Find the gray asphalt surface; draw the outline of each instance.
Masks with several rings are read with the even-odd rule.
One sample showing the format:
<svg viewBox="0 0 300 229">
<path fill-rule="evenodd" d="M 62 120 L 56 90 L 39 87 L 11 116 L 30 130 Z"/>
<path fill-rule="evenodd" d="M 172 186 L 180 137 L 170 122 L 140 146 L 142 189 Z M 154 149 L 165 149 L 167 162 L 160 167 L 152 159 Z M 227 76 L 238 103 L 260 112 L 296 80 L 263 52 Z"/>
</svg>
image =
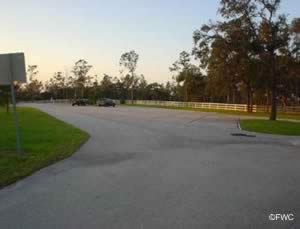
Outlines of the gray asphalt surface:
<svg viewBox="0 0 300 229">
<path fill-rule="evenodd" d="M 230 133 L 241 133 L 236 124 L 237 118 L 217 114 L 150 108 L 124 107 L 109 108 L 89 107 L 74 107 L 63 105 L 40 104 L 31 105 L 91 133 L 91 139 L 70 158 L 44 169 L 25 179 L 0 191 L 0 229 L 40 229 L 44 228 L 55 229 L 94 229 L 155 229 L 244 228 L 300 228 L 300 139 L 296 137 L 277 137 L 269 135 L 256 135 L 256 137 L 233 137 Z M 270 213 L 293 213 L 296 220 L 287 222 L 269 220 Z"/>
</svg>

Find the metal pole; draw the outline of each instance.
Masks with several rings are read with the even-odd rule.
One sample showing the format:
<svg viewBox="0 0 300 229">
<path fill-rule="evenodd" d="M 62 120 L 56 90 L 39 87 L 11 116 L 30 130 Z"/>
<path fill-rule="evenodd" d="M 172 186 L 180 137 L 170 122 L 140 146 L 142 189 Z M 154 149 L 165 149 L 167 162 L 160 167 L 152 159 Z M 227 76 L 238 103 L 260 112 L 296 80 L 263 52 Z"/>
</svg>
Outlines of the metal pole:
<svg viewBox="0 0 300 229">
<path fill-rule="evenodd" d="M 17 153 L 21 153 L 22 151 L 21 152 L 20 134 L 19 130 L 18 119 L 16 109 L 16 102 L 15 91 L 13 83 L 13 67 L 12 60 L 13 62 L 12 55 L 10 57 L 10 64 L 11 88 L 12 101 L 13 109 L 13 119 L 16 132 L 16 147 Z"/>
</svg>

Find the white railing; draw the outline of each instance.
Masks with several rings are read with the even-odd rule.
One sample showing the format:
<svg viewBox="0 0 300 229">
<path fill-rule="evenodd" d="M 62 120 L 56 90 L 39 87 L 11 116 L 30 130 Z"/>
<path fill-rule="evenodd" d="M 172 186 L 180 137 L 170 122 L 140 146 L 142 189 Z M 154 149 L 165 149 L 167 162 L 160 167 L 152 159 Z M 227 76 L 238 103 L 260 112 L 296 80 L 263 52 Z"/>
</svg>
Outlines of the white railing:
<svg viewBox="0 0 300 229">
<path fill-rule="evenodd" d="M 236 104 L 216 103 L 194 102 L 190 102 L 168 101 L 164 101 L 144 100 L 126 100 L 125 103 L 128 104 L 140 105 L 159 106 L 173 107 L 184 108 L 204 109 L 219 110 L 223 110 L 236 111 L 247 112 L 247 105 L 245 104 Z M 287 107 L 278 106 L 277 108 L 279 112 L 294 113 L 300 113 L 300 106 L 285 106 Z M 270 111 L 271 107 L 253 105 L 253 112 L 265 112 Z"/>
<path fill-rule="evenodd" d="M 72 102 L 72 100 L 66 99 L 57 99 L 53 100 L 42 100 L 26 101 L 20 101 L 23 103 L 68 103 L 68 104 Z"/>
<path fill-rule="evenodd" d="M 26 101 L 20 101 L 23 103 L 48 103 L 59 104 L 57 103 L 64 104 L 70 104 L 75 100 L 69 99 L 57 99 L 53 100 L 42 100 Z M 116 103 L 115 104 L 119 105 L 120 104 L 120 100 L 112 100 Z"/>
<path fill-rule="evenodd" d="M 220 110 L 239 111 L 243 112 L 247 112 L 247 104 L 235 104 L 217 103 L 195 102 L 188 102 L 170 101 L 166 101 L 144 100 L 125 100 L 125 104 L 145 105 L 154 106 L 164 106 L 171 107 L 186 108 L 203 109 Z M 300 106 L 277 106 L 277 111 L 287 113 L 300 113 Z M 66 99 L 58 99 L 54 100 L 43 100 L 29 101 L 26 103 L 55 103 L 70 104 L 74 100 Z M 253 112 L 267 112 L 271 110 L 271 106 L 267 107 L 268 106 L 261 106 L 253 105 Z M 120 100 L 113 100 L 118 105 L 120 104 Z"/>
</svg>

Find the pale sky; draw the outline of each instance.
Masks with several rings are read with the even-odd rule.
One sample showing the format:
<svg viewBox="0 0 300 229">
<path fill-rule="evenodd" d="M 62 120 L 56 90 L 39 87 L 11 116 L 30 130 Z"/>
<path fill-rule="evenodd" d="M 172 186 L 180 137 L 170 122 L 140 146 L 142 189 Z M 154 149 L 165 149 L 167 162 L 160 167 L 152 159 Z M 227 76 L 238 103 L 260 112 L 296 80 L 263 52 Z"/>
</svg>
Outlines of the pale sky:
<svg viewBox="0 0 300 229">
<path fill-rule="evenodd" d="M 190 51 L 193 45 L 192 38 L 193 32 L 210 19 L 215 20 L 217 16 L 218 0 L 126 0 L 88 0 L 53 0 L 49 1 L 37 0 L 0 0 L 0 26 L 1 30 L 0 47 L 1 53 L 18 52 L 24 52 L 26 56 L 26 64 L 37 64 L 40 72 L 39 79 L 44 81 L 48 79 L 57 71 L 70 71 L 75 62 L 79 59 L 86 59 L 93 67 L 91 75 L 97 74 L 102 78 L 103 73 L 119 77 L 119 61 L 121 54 L 127 51 L 134 50 L 140 55 L 137 71 L 138 75 L 143 73 L 148 81 L 165 82 L 172 79 L 169 68 L 183 50 Z M 282 0 L 282 11 L 289 14 L 290 18 L 300 16 L 300 0 Z"/>
</svg>

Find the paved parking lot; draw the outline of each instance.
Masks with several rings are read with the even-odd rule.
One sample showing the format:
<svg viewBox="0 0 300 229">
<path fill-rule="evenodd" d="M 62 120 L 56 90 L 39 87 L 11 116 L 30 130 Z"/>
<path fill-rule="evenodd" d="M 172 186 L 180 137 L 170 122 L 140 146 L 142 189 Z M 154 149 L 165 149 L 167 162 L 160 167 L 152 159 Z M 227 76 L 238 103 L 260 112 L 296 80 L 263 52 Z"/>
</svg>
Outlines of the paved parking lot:
<svg viewBox="0 0 300 229">
<path fill-rule="evenodd" d="M 126 229 L 162 229 L 235 228 L 300 228 L 300 139 L 296 137 L 278 137 L 258 134 L 254 137 L 238 137 L 230 134 L 242 132 L 237 128 L 237 117 L 208 113 L 150 108 L 126 107 L 107 108 L 93 107 L 73 107 L 66 105 L 40 104 L 32 105 L 56 117 L 83 129 L 90 133 L 91 139 L 76 153 L 70 158 L 44 169 L 25 179 L 0 191 L 0 228 L 39 229 L 43 228 Z M 293 213 L 295 220 L 290 222 L 272 221 L 268 219 L 270 213 Z"/>
</svg>

